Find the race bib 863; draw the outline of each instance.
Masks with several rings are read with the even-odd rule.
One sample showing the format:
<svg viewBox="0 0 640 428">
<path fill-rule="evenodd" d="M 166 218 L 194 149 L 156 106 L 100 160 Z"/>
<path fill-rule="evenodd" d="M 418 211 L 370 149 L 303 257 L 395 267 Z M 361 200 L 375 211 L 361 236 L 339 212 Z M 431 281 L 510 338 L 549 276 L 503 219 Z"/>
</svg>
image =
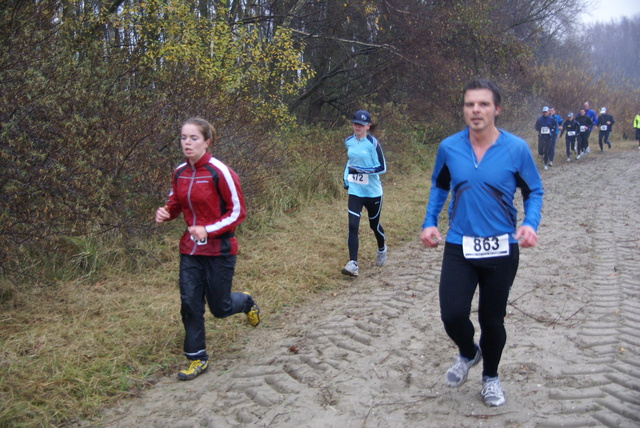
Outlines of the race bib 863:
<svg viewBox="0 0 640 428">
<path fill-rule="evenodd" d="M 510 252 L 508 234 L 503 234 L 505 235 L 486 237 L 477 237 L 463 236 L 463 253 L 465 258 L 470 259 L 474 259 L 505 256 L 508 256 Z"/>
</svg>

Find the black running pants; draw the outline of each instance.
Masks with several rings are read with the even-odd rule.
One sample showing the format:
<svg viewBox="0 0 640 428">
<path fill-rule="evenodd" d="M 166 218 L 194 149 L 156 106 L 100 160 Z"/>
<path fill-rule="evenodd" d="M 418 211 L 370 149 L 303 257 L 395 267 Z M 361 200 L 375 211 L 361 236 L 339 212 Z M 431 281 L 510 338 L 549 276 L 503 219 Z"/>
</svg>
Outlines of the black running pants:
<svg viewBox="0 0 640 428">
<path fill-rule="evenodd" d="M 506 340 L 504 321 L 508 296 L 518 268 L 519 258 L 519 249 L 517 244 L 510 244 L 510 255 L 506 256 L 480 259 L 465 259 L 461 245 L 445 243 L 439 291 L 441 316 L 446 332 L 458 347 L 460 355 L 472 359 L 475 355 L 474 326 L 470 318 L 472 300 L 477 287 L 479 287 L 479 298 L 478 319 L 481 331 L 479 344 L 483 355 L 483 376 L 498 377 L 498 367 Z"/>
</svg>

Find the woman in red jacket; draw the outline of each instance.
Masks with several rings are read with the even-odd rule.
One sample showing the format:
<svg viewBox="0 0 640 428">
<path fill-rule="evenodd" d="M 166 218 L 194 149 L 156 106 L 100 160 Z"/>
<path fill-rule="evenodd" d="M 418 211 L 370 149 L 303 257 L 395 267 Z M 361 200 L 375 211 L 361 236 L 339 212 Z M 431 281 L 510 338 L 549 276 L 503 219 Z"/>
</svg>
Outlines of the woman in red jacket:
<svg viewBox="0 0 640 428">
<path fill-rule="evenodd" d="M 166 205 L 157 209 L 154 220 L 159 223 L 174 219 L 182 212 L 187 227 L 180 241 L 180 268 L 179 279 L 181 302 L 181 315 L 185 330 L 184 353 L 191 362 L 188 368 L 177 373 L 180 380 L 190 380 L 205 372 L 208 366 L 208 356 L 206 352 L 204 315 L 205 311 L 205 300 L 215 318 L 224 318 L 237 313 L 246 313 L 249 324 L 255 327 L 260 323 L 259 309 L 249 293 L 231 292 L 238 245 L 234 232 L 236 227 L 245 219 L 246 211 L 238 177 L 233 170 L 209 154 L 208 147 L 216 141 L 215 129 L 206 121 L 199 118 L 191 118 L 183 123 L 180 138 L 182 151 L 187 160 L 174 170 L 171 191 Z"/>
</svg>

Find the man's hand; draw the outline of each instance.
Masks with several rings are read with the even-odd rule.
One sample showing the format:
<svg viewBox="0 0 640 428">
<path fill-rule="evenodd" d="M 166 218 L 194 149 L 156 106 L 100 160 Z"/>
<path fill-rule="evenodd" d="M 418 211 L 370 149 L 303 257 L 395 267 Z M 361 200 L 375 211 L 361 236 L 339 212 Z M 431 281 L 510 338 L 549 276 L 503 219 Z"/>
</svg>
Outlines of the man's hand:
<svg viewBox="0 0 640 428">
<path fill-rule="evenodd" d="M 520 246 L 524 248 L 536 246 L 537 242 L 537 235 L 535 231 L 529 226 L 522 226 L 516 231 L 515 239 L 518 240 Z"/>
<path fill-rule="evenodd" d="M 441 236 L 438 231 L 437 227 L 431 226 L 433 227 L 428 227 L 423 230 L 420 237 L 421 240 L 424 245 L 431 248 L 437 247 L 442 240 Z"/>
</svg>

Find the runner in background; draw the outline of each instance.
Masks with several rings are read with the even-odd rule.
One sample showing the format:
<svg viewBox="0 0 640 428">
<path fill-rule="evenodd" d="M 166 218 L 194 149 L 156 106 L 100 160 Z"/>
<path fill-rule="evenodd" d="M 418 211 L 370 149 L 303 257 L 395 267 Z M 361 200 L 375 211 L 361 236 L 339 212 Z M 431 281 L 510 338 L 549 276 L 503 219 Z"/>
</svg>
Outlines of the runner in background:
<svg viewBox="0 0 640 428">
<path fill-rule="evenodd" d="M 541 149 L 543 158 L 544 168 L 547 171 L 551 157 L 551 146 L 553 139 L 552 135 L 555 135 L 557 124 L 555 119 L 549 115 L 550 108 L 546 106 L 542 108 L 542 115 L 537 119 L 534 127 L 538 134 L 538 145 Z"/>
<path fill-rule="evenodd" d="M 553 118 L 556 122 L 555 132 L 551 134 L 552 139 L 550 147 L 550 151 L 549 156 L 550 158 L 549 162 L 549 166 L 553 166 L 553 162 L 555 158 L 555 152 L 557 140 L 559 133 L 562 128 L 562 122 L 563 124 L 562 117 L 556 113 L 555 107 L 549 107 L 549 116 Z"/>
<path fill-rule="evenodd" d="M 348 159 L 343 173 L 344 186 L 348 191 L 348 239 L 349 261 L 341 271 L 345 275 L 357 277 L 359 273 L 358 266 L 358 259 L 359 241 L 358 236 L 360 220 L 363 207 L 367 210 L 370 228 L 372 229 L 377 242 L 378 251 L 375 264 L 380 267 L 384 265 L 387 255 L 387 249 L 383 227 L 380 223 L 383 189 L 379 175 L 386 173 L 386 164 L 383 152 L 378 140 L 369 133 L 372 128 L 370 113 L 363 110 L 359 110 L 354 113 L 351 123 L 354 133 L 345 139 L 345 145 Z"/>
<path fill-rule="evenodd" d="M 571 111 L 567 116 L 567 118 L 564 122 L 560 134 L 560 139 L 565 131 L 566 133 L 565 141 L 566 149 L 567 162 L 571 161 L 571 153 L 576 151 L 576 141 L 579 135 L 579 126 L 578 122 L 574 119 L 574 115 Z"/>
<path fill-rule="evenodd" d="M 589 129 L 594 125 L 590 117 L 586 115 L 586 111 L 583 107 L 575 120 L 579 123 L 580 127 L 580 132 L 578 136 L 578 152 L 577 159 L 579 159 L 587 153 Z"/>
<path fill-rule="evenodd" d="M 638 142 L 638 149 L 640 149 L 640 113 L 639 113 L 635 116 L 633 124 L 635 131 L 635 138 Z"/>
<path fill-rule="evenodd" d="M 543 192 L 541 180 L 527 144 L 522 139 L 496 127 L 496 119 L 501 111 L 501 95 L 495 83 L 484 78 L 468 83 L 463 92 L 463 110 L 466 128 L 442 141 L 438 149 L 431 181 L 431 187 L 422 228 L 421 240 L 426 247 L 437 247 L 442 239 L 437 227 L 439 215 L 450 193 L 449 213 L 449 228 L 446 236 L 439 288 L 441 318 L 446 332 L 458 348 L 458 355 L 446 374 L 445 381 L 448 386 L 455 387 L 462 385 L 467 379 L 469 370 L 484 358 L 481 393 L 486 406 L 500 406 L 506 402 L 498 374 L 498 367 L 506 341 L 504 321 L 508 296 L 518 268 L 520 247 L 536 246 Z M 474 342 L 475 329 L 470 317 L 473 296 L 479 286 L 478 319 L 481 331 L 479 345 Z M 517 225 L 518 213 L 512 201 L 519 187 L 524 201 L 524 217 L 521 227 Z"/>
<path fill-rule="evenodd" d="M 591 132 L 596 125 L 597 120 L 597 116 L 594 110 L 590 109 L 588 100 L 586 101 L 583 106 L 585 113 L 591 120 L 592 124 L 584 134 L 583 138 L 583 142 L 585 145 L 585 149 L 583 155 L 590 153 L 589 140 Z"/>
<path fill-rule="evenodd" d="M 603 151 L 603 142 L 607 144 L 609 149 L 611 149 L 611 144 L 609 138 L 610 134 L 612 130 L 612 127 L 615 122 L 612 116 L 608 114 L 606 108 L 602 107 L 600 111 L 600 115 L 597 120 L 596 124 L 599 129 L 599 138 L 598 140 L 601 154 Z"/>
</svg>

